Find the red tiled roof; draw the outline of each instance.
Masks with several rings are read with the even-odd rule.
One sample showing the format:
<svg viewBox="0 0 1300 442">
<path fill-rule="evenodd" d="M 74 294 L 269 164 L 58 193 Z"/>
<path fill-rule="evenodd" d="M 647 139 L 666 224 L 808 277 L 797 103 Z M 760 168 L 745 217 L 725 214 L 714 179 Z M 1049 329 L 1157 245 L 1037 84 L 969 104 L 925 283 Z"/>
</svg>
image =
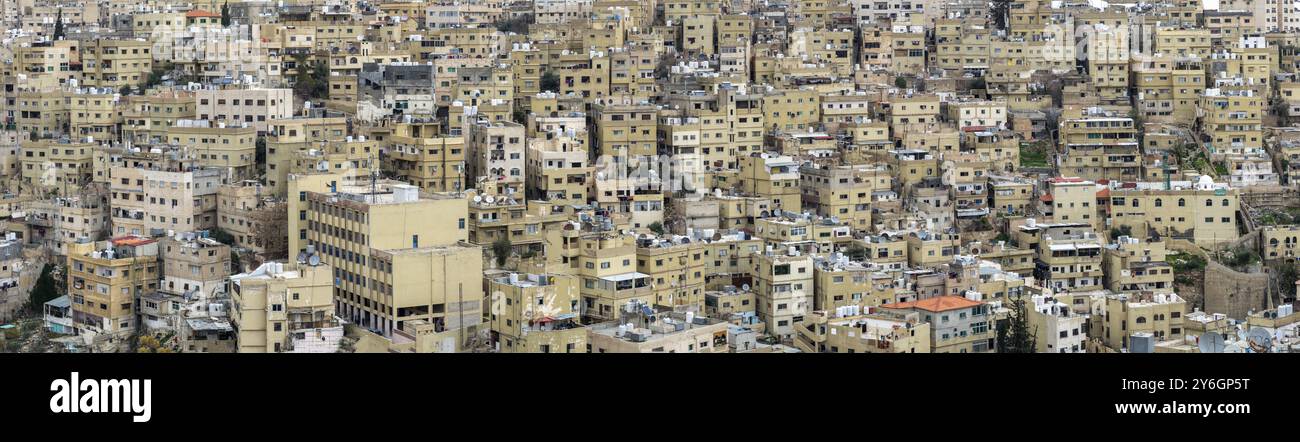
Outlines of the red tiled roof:
<svg viewBox="0 0 1300 442">
<path fill-rule="evenodd" d="M 1040 201 L 1045 202 L 1049 202 L 1053 201 L 1053 196 L 1050 194 L 1044 194 L 1040 196 Z"/>
<path fill-rule="evenodd" d="M 964 297 L 948 295 L 930 298 L 918 301 L 888 304 L 882 305 L 881 308 L 890 309 L 907 309 L 914 308 L 934 312 L 938 312 L 954 310 L 974 307 L 983 304 L 982 302 L 970 300 Z"/>
<path fill-rule="evenodd" d="M 1110 189 L 1108 188 L 1103 188 L 1103 189 L 1097 192 L 1096 196 L 1099 198 L 1105 198 L 1109 197 L 1110 193 Z"/>
</svg>

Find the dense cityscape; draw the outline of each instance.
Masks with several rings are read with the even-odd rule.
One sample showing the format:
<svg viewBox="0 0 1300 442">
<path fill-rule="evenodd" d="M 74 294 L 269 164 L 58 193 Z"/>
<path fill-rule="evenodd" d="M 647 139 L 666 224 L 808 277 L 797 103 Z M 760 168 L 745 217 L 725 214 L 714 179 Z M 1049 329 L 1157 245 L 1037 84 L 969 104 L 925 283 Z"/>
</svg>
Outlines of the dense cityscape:
<svg viewBox="0 0 1300 442">
<path fill-rule="evenodd" d="M 957 0 L 143 0 L 0 0 L 4 21 L 0 147 L 0 347 L 14 353 L 1299 353 L 1296 261 L 1300 227 L 1300 124 L 1300 5 L 1262 0 L 1158 0 L 1154 2 Z"/>
</svg>

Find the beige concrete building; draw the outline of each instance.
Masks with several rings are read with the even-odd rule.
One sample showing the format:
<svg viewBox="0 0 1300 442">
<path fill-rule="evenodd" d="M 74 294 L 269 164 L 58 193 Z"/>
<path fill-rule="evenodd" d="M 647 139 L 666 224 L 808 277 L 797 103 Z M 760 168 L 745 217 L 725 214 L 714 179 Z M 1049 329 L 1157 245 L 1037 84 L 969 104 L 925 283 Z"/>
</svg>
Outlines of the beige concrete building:
<svg viewBox="0 0 1300 442">
<path fill-rule="evenodd" d="M 69 245 L 67 268 L 67 286 L 72 302 L 73 323 L 78 334 L 120 334 L 132 332 L 136 327 L 136 300 L 138 296 L 156 291 L 160 277 L 158 258 L 158 243 L 152 239 L 130 236 L 124 236 L 101 242 L 80 242 Z"/>
<path fill-rule="evenodd" d="M 996 342 L 992 309 L 986 303 L 957 296 L 940 296 L 923 300 L 889 304 L 879 307 L 884 312 L 904 315 L 913 314 L 918 315 L 918 321 L 929 324 L 931 351 L 935 353 L 987 353 L 996 351 Z"/>
<path fill-rule="evenodd" d="M 705 317 L 691 312 L 659 311 L 641 304 L 632 303 L 626 307 L 630 310 L 620 321 L 601 323 L 588 328 L 588 340 L 592 353 L 729 353 L 728 330 L 732 325 L 724 321 Z"/>
<path fill-rule="evenodd" d="M 439 348 L 455 351 L 462 348 L 483 318 L 482 249 L 464 243 L 468 238 L 468 203 L 464 197 L 448 194 L 423 194 L 414 186 L 386 181 L 372 185 L 336 183 L 329 192 L 305 191 L 301 196 L 305 203 L 298 206 L 303 210 L 299 244 L 308 252 L 319 253 L 323 262 L 334 269 L 334 296 L 336 312 L 340 317 L 392 340 L 394 345 L 415 342 L 414 320 L 432 326 Z"/>
<path fill-rule="evenodd" d="M 334 313 L 332 294 L 331 267 L 323 264 L 268 262 L 251 272 L 232 276 L 230 280 L 230 319 L 237 338 L 237 353 L 332 353 L 336 351 L 343 336 L 343 324 Z"/>
<path fill-rule="evenodd" d="M 293 91 L 289 89 L 203 89 L 195 92 L 197 119 L 224 122 L 228 124 L 245 123 L 262 132 L 268 131 L 268 123 L 273 120 L 288 118 L 294 114 L 294 104 Z"/>
<path fill-rule="evenodd" d="M 765 323 L 768 334 L 789 340 L 795 336 L 796 325 L 803 320 L 806 315 L 813 311 L 813 301 L 815 290 L 814 266 L 812 256 L 797 253 L 792 255 L 783 251 L 775 253 L 764 253 L 753 256 L 753 275 L 754 280 L 753 289 L 758 301 L 757 314 L 760 320 Z"/>
<path fill-rule="evenodd" d="M 82 63 L 82 76 L 85 86 L 107 88 L 117 91 L 126 85 L 136 90 L 147 80 L 152 68 L 153 56 L 151 52 L 154 44 L 145 40 L 96 39 L 83 44 L 81 53 Z"/>
<path fill-rule="evenodd" d="M 930 324 L 918 321 L 919 315 L 913 314 L 905 315 L 871 314 L 844 316 L 836 316 L 826 312 L 819 311 L 811 313 L 797 328 L 798 334 L 794 343 L 801 351 L 811 353 L 930 353 Z"/>
<path fill-rule="evenodd" d="M 485 281 L 490 302 L 491 341 L 495 350 L 504 353 L 587 353 L 587 330 L 579 321 L 579 307 L 580 295 L 577 277 L 560 274 L 522 274 L 507 272 L 503 273 L 489 273 Z"/>
</svg>

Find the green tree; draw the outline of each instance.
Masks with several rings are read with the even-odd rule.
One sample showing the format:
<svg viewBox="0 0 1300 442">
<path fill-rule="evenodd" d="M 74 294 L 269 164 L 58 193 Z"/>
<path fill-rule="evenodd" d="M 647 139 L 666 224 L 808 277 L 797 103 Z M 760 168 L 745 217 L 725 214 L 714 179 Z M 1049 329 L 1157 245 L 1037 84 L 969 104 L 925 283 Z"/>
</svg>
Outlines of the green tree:
<svg viewBox="0 0 1300 442">
<path fill-rule="evenodd" d="M 65 30 L 62 16 L 62 12 L 61 8 L 59 8 L 56 15 L 56 21 L 54 31 L 53 40 L 62 40 L 65 36 Z"/>
<path fill-rule="evenodd" d="M 999 353 L 1036 353 L 1036 343 L 1035 330 L 1031 330 L 1028 320 L 1028 312 L 1026 304 L 1022 296 L 1018 295 L 1013 298 L 1009 298 L 1011 305 L 1011 310 L 1005 326 L 997 328 L 997 345 Z"/>
<path fill-rule="evenodd" d="M 328 97 L 328 83 L 329 69 L 327 64 L 322 60 L 316 60 L 309 63 L 306 54 L 299 54 L 294 55 L 296 71 L 294 89 L 295 95 L 306 100 L 322 99 Z"/>
<path fill-rule="evenodd" d="M 29 307 L 35 311 L 43 308 L 42 305 L 60 296 L 61 295 L 56 278 L 54 274 L 55 267 L 50 264 L 45 264 L 37 281 L 33 289 L 29 295 Z"/>
<path fill-rule="evenodd" d="M 220 228 L 215 228 L 209 231 L 209 237 L 225 245 L 234 246 L 236 241 L 233 235 L 226 231 Z"/>
<path fill-rule="evenodd" d="M 906 78 L 902 76 L 898 76 L 895 80 L 895 86 L 899 88 L 906 88 L 908 83 Z"/>
<path fill-rule="evenodd" d="M 255 156 L 256 164 L 262 165 L 266 164 L 267 158 L 267 151 L 266 138 L 263 136 L 258 136 L 255 143 Z"/>
<path fill-rule="evenodd" d="M 549 70 L 543 73 L 540 84 L 540 90 L 559 93 L 560 88 L 560 80 L 557 74 Z"/>
<path fill-rule="evenodd" d="M 228 2 L 222 4 L 220 12 L 221 16 L 220 22 L 223 27 L 229 27 L 231 24 L 231 17 Z"/>
<path fill-rule="evenodd" d="M 663 224 L 657 221 L 652 223 L 648 227 L 648 229 L 657 234 L 661 235 L 665 233 Z"/>
<path fill-rule="evenodd" d="M 849 257 L 851 260 L 858 261 L 864 261 L 869 258 L 867 249 L 857 242 L 854 242 L 849 245 L 845 251 L 845 255 Z"/>
<path fill-rule="evenodd" d="M 503 235 L 493 242 L 491 247 L 498 267 L 504 266 L 511 253 L 512 245 L 508 238 Z"/>
<path fill-rule="evenodd" d="M 530 26 L 533 22 L 533 14 L 527 14 L 505 20 L 500 21 L 495 24 L 496 29 L 504 33 L 507 32 L 512 32 L 518 34 L 527 34 Z"/>
<path fill-rule="evenodd" d="M 244 272 L 241 258 L 239 253 L 232 249 L 230 253 L 230 258 L 231 262 L 230 266 L 230 270 L 232 274 L 236 274 Z"/>
</svg>

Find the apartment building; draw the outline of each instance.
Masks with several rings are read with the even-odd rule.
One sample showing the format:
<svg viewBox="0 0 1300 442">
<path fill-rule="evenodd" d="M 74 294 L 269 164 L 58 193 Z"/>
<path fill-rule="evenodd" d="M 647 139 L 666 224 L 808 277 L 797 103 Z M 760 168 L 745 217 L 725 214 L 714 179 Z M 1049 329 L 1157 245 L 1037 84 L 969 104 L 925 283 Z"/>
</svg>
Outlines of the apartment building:
<svg viewBox="0 0 1300 442">
<path fill-rule="evenodd" d="M 1106 288 L 1117 293 L 1141 292 L 1166 293 L 1173 293 L 1174 273 L 1172 266 L 1166 262 L 1166 244 L 1162 241 L 1143 241 L 1136 238 L 1123 236 L 1112 239 L 1113 243 L 1106 247 L 1104 255 L 1106 270 Z"/>
<path fill-rule="evenodd" d="M 753 290 L 756 295 L 758 304 L 756 310 L 759 319 L 766 324 L 767 334 L 784 339 L 794 338 L 797 324 L 814 309 L 815 274 L 812 256 L 796 252 L 792 254 L 786 251 L 756 254 L 752 257 L 753 267 L 752 275 L 754 280 Z"/>
<path fill-rule="evenodd" d="M 1064 155 L 1060 161 L 1061 175 L 1074 176 L 1090 180 L 1109 180 L 1132 181 L 1139 177 L 1139 148 L 1133 119 L 1095 108 L 1080 110 L 1078 116 L 1062 118 L 1060 126 L 1061 145 Z"/>
<path fill-rule="evenodd" d="M 918 322 L 929 323 L 931 353 L 987 353 L 996 351 L 996 338 L 993 330 L 994 324 L 994 315 L 990 306 L 983 302 L 959 296 L 946 295 L 915 301 L 886 304 L 879 307 L 882 312 L 904 315 L 917 314 Z"/>
<path fill-rule="evenodd" d="M 511 122 L 492 122 L 480 121 L 469 126 L 469 132 L 466 140 L 467 156 L 466 166 L 468 171 L 466 179 L 477 187 L 488 185 L 499 189 L 499 191 L 523 194 L 526 173 L 525 154 L 525 126 Z"/>
<path fill-rule="evenodd" d="M 1239 191 L 1224 183 L 1216 183 L 1211 177 L 1202 175 L 1195 183 L 1190 181 L 1142 182 L 1111 186 L 1107 203 L 1111 228 L 1128 227 L 1133 236 L 1147 241 L 1154 234 L 1162 236 L 1188 239 L 1198 244 L 1211 245 L 1233 241 L 1239 236 L 1238 215 L 1240 208 Z"/>
<path fill-rule="evenodd" d="M 217 294 L 226 293 L 225 281 L 231 274 L 231 248 L 212 239 L 191 233 L 183 233 L 170 237 L 165 237 L 158 242 L 162 260 L 162 280 L 159 289 L 170 293 L 182 295 L 187 301 L 205 301 L 215 298 Z"/>
<path fill-rule="evenodd" d="M 299 204 L 301 222 L 300 242 L 308 253 L 318 253 L 324 263 L 333 268 L 335 312 L 338 316 L 391 340 L 396 344 L 415 342 L 414 330 L 406 328 L 417 321 L 434 326 L 435 341 L 454 349 L 462 348 L 470 328 L 480 325 L 482 312 L 482 250 L 468 243 L 468 203 L 464 196 L 422 193 L 415 186 L 385 181 L 365 184 L 336 183 L 329 192 L 304 191 L 299 197 L 306 204 Z"/>
<path fill-rule="evenodd" d="M 495 350 L 505 353 L 587 353 L 587 329 L 580 322 L 578 278 L 572 275 L 560 274 L 524 274 L 506 272 L 487 275 L 485 283 L 492 308 L 490 313 L 491 341 Z"/>
<path fill-rule="evenodd" d="M 169 232 L 185 232 L 210 229 L 216 226 L 217 191 L 221 184 L 222 170 L 203 168 L 192 169 L 179 166 L 166 166 L 147 169 L 120 164 L 112 167 L 109 185 L 112 223 L 112 230 L 115 235 L 151 235 Z"/>
<path fill-rule="evenodd" d="M 145 40 L 95 39 L 82 45 L 81 49 L 82 69 L 82 77 L 85 86 L 111 89 L 116 91 L 128 86 L 133 90 L 139 87 L 147 80 L 152 68 L 153 56 L 150 52 L 154 44 Z"/>
<path fill-rule="evenodd" d="M 268 132 L 269 121 L 288 118 L 294 115 L 294 104 L 293 91 L 289 89 L 202 89 L 195 92 L 196 107 L 195 114 L 198 120 L 210 120 L 230 124 L 245 123 L 254 128 L 260 133 Z"/>
<path fill-rule="evenodd" d="M 727 333 L 733 326 L 727 322 L 698 315 L 693 312 L 659 311 L 643 304 L 629 303 L 623 309 L 627 311 L 619 322 L 607 322 L 594 325 L 588 328 L 588 340 L 592 353 L 723 353 L 731 351 Z"/>
<path fill-rule="evenodd" d="M 1086 342 L 1088 338 L 1088 315 L 1076 313 L 1070 306 L 1047 295 L 1034 295 L 1032 299 L 1032 305 L 1028 312 L 1027 321 L 1030 329 L 1034 331 L 1034 337 L 1036 345 L 1036 351 L 1040 353 L 1086 353 Z"/>
<path fill-rule="evenodd" d="M 270 210 L 277 205 L 268 201 L 270 195 L 261 184 L 255 181 L 247 180 L 232 184 L 220 186 L 217 191 L 217 202 L 216 206 L 217 228 L 231 235 L 237 247 L 259 253 L 264 250 L 258 234 L 263 227 L 257 215 L 261 210 Z M 296 253 L 298 249 L 289 249 Z"/>
<path fill-rule="evenodd" d="M 930 324 L 918 321 L 919 315 L 862 314 L 842 316 L 827 311 L 812 312 L 797 328 L 798 334 L 794 344 L 803 352 L 814 353 L 931 353 Z"/>
<path fill-rule="evenodd" d="M 284 195 L 287 189 L 287 176 L 292 173 L 293 161 L 298 154 L 321 148 L 323 144 L 333 141 L 345 141 L 349 134 L 347 120 L 341 117 L 322 116 L 318 117 L 296 117 L 271 120 L 267 127 L 266 142 L 266 187 L 273 195 Z"/>
<path fill-rule="evenodd" d="M 306 262 L 285 263 L 281 262 L 266 262 L 251 272 L 230 276 L 230 321 L 237 338 L 237 353 L 335 353 L 343 336 L 343 324 L 334 312 L 333 288 L 331 266 Z"/>
<path fill-rule="evenodd" d="M 222 183 L 227 184 L 249 179 L 255 179 L 260 174 L 256 166 L 256 152 L 257 130 L 250 125 L 243 123 L 228 126 L 224 123 L 215 123 L 193 120 L 177 120 L 165 130 L 165 140 L 175 145 L 186 146 L 197 161 L 198 166 L 224 170 Z"/>
<path fill-rule="evenodd" d="M 773 209 L 799 211 L 801 207 L 801 194 L 799 168 L 800 163 L 788 156 L 780 156 L 761 153 L 755 153 L 739 159 L 738 190 L 748 195 L 757 196 L 771 200 Z"/>
<path fill-rule="evenodd" d="M 160 277 L 158 244 L 155 240 L 134 236 L 122 236 L 106 241 L 95 242 L 91 241 L 77 242 L 68 246 L 67 267 L 67 288 L 72 301 L 73 324 L 78 335 L 110 334 L 117 335 L 131 332 L 137 327 L 136 302 L 138 297 L 157 290 Z"/>
<path fill-rule="evenodd" d="M 1094 305 L 1089 327 L 1095 338 L 1101 339 L 1107 347 L 1118 350 L 1128 349 L 1131 343 L 1130 338 L 1136 333 L 1149 333 L 1159 341 L 1178 341 L 1184 339 L 1186 322 L 1184 316 L 1187 311 L 1186 302 L 1180 296 L 1171 293 L 1161 294 L 1138 293 L 1110 295 Z"/>
</svg>

